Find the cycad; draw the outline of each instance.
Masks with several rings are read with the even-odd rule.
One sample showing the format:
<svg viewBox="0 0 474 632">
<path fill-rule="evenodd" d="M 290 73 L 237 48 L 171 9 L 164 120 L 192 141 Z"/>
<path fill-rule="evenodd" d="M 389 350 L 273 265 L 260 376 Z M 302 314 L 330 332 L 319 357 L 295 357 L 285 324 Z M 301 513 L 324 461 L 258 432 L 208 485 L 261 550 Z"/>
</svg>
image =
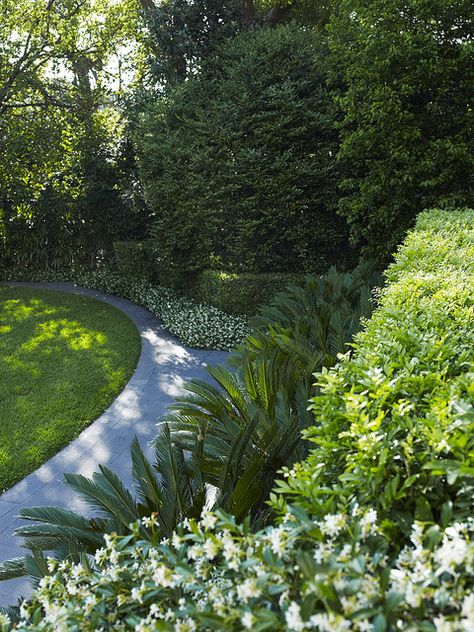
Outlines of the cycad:
<svg viewBox="0 0 474 632">
<path fill-rule="evenodd" d="M 233 513 L 238 519 L 242 519 L 250 512 L 254 518 L 261 513 L 278 471 L 284 466 L 303 458 L 305 450 L 300 437 L 301 430 L 310 423 L 310 414 L 307 410 L 308 385 L 292 363 L 277 365 L 271 362 L 246 359 L 243 367 L 234 372 L 222 366 L 208 369 L 215 381 L 215 385 L 196 380 L 185 386 L 189 394 L 177 400 L 160 422 L 171 431 L 172 442 L 183 451 L 196 455 L 204 481 L 215 490 L 213 503 Z M 159 434 L 155 443 L 160 443 L 161 439 Z"/>
<path fill-rule="evenodd" d="M 199 460 L 204 482 L 216 488 L 214 503 L 234 514 L 240 520 L 248 514 L 261 521 L 267 499 L 277 473 L 282 467 L 303 459 L 307 448 L 301 437 L 301 430 L 313 421 L 307 410 L 307 402 L 312 393 L 313 373 L 336 362 L 338 354 L 347 350 L 347 343 L 360 326 L 361 317 L 369 316 L 371 309 L 369 288 L 366 281 L 367 271 L 361 268 L 352 274 L 341 274 L 332 268 L 324 278 L 308 277 L 304 287 L 293 286 L 275 297 L 254 322 L 254 332 L 230 359 L 235 371 L 222 367 L 208 369 L 216 384 L 194 381 L 186 385 L 187 395 L 178 398 L 161 421 L 171 431 L 172 442 L 182 450 L 192 454 L 200 442 Z"/>
<path fill-rule="evenodd" d="M 171 443 L 169 434 L 165 429 L 161 436 L 161 441 L 156 444 L 154 466 L 147 460 L 137 440 L 133 441 L 131 448 L 132 466 L 132 477 L 136 493 L 135 498 L 113 471 L 103 465 L 90 479 L 78 474 L 65 474 L 65 483 L 84 500 L 91 509 L 91 517 L 59 507 L 34 507 L 21 509 L 20 514 L 23 519 L 36 523 L 18 528 L 14 534 L 24 538 L 24 546 L 32 552 L 23 557 L 0 563 L 0 581 L 27 575 L 38 581 L 47 571 L 46 561 L 43 552 L 54 552 L 54 556 L 60 559 L 68 558 L 77 561 L 85 554 L 92 554 L 103 545 L 103 535 L 113 533 L 124 534 L 129 532 L 131 523 L 156 512 L 158 523 L 157 537 L 170 536 L 177 522 L 190 515 L 199 515 L 202 509 L 203 489 L 199 487 L 200 477 L 192 468 L 182 451 Z M 141 524 L 140 529 L 142 537 L 151 538 L 151 531 Z"/>
<path fill-rule="evenodd" d="M 146 459 L 137 441 L 132 444 L 132 473 L 136 494 L 132 495 L 116 475 L 104 466 L 90 479 L 74 474 L 65 475 L 67 484 L 87 502 L 94 515 L 89 517 L 58 507 L 40 507 L 23 509 L 19 515 L 35 524 L 16 529 L 32 554 L 0 564 L 0 580 L 30 574 L 35 581 L 47 572 L 43 551 L 53 551 L 57 558 L 68 557 L 76 561 L 100 548 L 106 533 L 126 534 L 132 521 L 157 513 L 158 527 L 153 538 L 167 537 L 184 517 L 197 517 L 204 507 L 220 506 L 241 519 L 250 514 L 255 526 L 266 519 L 266 501 L 277 473 L 282 467 L 303 459 L 307 448 L 301 437 L 301 430 L 313 421 L 306 405 L 311 394 L 314 372 L 322 367 L 334 364 L 338 353 L 346 350 L 347 344 L 359 326 L 361 316 L 368 316 L 370 311 L 369 290 L 361 270 L 351 275 L 331 270 L 325 278 L 309 278 L 303 288 L 293 287 L 278 295 L 254 322 L 254 332 L 230 359 L 234 370 L 221 366 L 208 369 L 215 384 L 195 380 L 186 385 L 186 395 L 178 399 L 160 421 L 158 434 L 154 441 L 155 461 L 153 465 Z M 151 538 L 151 533 L 142 525 L 142 537 Z"/>
</svg>

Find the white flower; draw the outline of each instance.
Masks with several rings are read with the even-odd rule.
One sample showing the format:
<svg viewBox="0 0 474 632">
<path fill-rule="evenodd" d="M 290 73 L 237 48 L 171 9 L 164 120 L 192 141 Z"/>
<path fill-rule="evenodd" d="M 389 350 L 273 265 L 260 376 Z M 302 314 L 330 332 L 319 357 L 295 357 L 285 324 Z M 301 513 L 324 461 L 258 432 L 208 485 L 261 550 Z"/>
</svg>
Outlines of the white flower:
<svg viewBox="0 0 474 632">
<path fill-rule="evenodd" d="M 267 536 L 271 546 L 272 552 L 279 556 L 283 555 L 285 551 L 285 536 L 286 534 L 284 528 L 280 526 L 280 527 L 269 529 Z"/>
<path fill-rule="evenodd" d="M 146 516 L 141 519 L 142 525 L 148 528 L 150 528 L 156 526 L 157 522 L 157 517 L 155 513 L 150 516 Z"/>
<path fill-rule="evenodd" d="M 216 541 L 209 537 L 205 542 L 202 548 L 204 553 L 209 560 L 213 560 L 218 554 L 220 549 L 219 545 Z"/>
<path fill-rule="evenodd" d="M 213 530 L 217 522 L 217 517 L 210 512 L 203 512 L 201 516 L 201 525 L 207 530 Z"/>
<path fill-rule="evenodd" d="M 377 512 L 373 509 L 369 509 L 363 516 L 360 520 L 361 529 L 363 538 L 367 537 L 368 535 L 375 534 L 377 530 L 376 528 L 377 516 Z"/>
<path fill-rule="evenodd" d="M 453 623 L 447 620 L 441 615 L 440 617 L 435 618 L 433 622 L 435 626 L 436 632 L 454 632 L 455 629 Z"/>
<path fill-rule="evenodd" d="M 170 587 L 172 584 L 173 575 L 172 571 L 165 566 L 166 565 L 160 564 L 162 565 L 157 566 L 153 573 L 153 580 L 157 586 Z"/>
<path fill-rule="evenodd" d="M 194 632 L 195 629 L 196 631 L 196 625 L 194 621 L 190 618 L 181 621 L 177 620 L 175 624 L 175 632 Z"/>
<path fill-rule="evenodd" d="M 241 584 L 237 586 L 237 594 L 240 601 L 247 602 L 249 599 L 258 597 L 261 593 L 260 589 L 258 588 L 255 579 L 247 579 Z"/>
<path fill-rule="evenodd" d="M 107 555 L 108 555 L 107 551 L 105 548 L 101 548 L 96 551 L 96 552 L 94 557 L 96 564 L 100 565 L 107 559 Z"/>
<path fill-rule="evenodd" d="M 251 612 L 247 611 L 248 612 L 245 612 L 241 619 L 241 622 L 245 629 L 250 629 L 253 627 L 255 619 Z"/>
<path fill-rule="evenodd" d="M 183 540 L 180 536 L 175 533 L 174 533 L 171 540 L 173 547 L 178 549 L 179 548 L 182 546 Z"/>
<path fill-rule="evenodd" d="M 472 629 L 474 629 L 474 592 L 465 597 L 463 601 L 461 613 L 469 623 Z M 467 625 L 466 628 L 467 630 Z"/>
<path fill-rule="evenodd" d="M 320 526 L 322 533 L 330 537 L 336 536 L 341 530 L 345 526 L 346 520 L 345 515 L 338 513 L 340 514 L 329 514 L 325 516 L 321 525 Z"/>
<path fill-rule="evenodd" d="M 140 588 L 133 587 L 131 591 L 131 599 L 133 602 L 137 602 L 141 604 L 143 601 L 141 592 Z"/>
<path fill-rule="evenodd" d="M 47 566 L 48 570 L 52 575 L 56 569 L 56 563 L 54 559 L 48 558 L 47 562 Z"/>
<path fill-rule="evenodd" d="M 464 563 L 468 549 L 467 543 L 457 532 L 456 535 L 449 539 L 444 536 L 442 544 L 434 553 L 434 557 L 439 566 L 436 574 L 440 575 L 444 572 L 452 573 L 457 565 Z"/>
<path fill-rule="evenodd" d="M 30 613 L 28 609 L 28 604 L 27 600 L 25 600 L 21 603 L 20 608 L 20 615 L 22 619 L 29 619 L 30 617 Z"/>
<path fill-rule="evenodd" d="M 285 614 L 285 617 L 288 628 L 296 632 L 299 632 L 305 629 L 305 624 L 301 618 L 300 607 L 296 602 L 291 602 Z"/>
</svg>

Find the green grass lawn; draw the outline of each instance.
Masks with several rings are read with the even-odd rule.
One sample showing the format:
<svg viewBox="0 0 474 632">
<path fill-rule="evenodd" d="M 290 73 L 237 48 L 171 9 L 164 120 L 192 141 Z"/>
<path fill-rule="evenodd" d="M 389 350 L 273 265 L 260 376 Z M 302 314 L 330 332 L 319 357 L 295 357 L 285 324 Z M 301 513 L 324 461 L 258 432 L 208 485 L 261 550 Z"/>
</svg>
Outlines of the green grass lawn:
<svg viewBox="0 0 474 632">
<path fill-rule="evenodd" d="M 136 327 L 128 317 L 116 308 L 97 300 L 61 292 L 12 287 L 0 287 L 0 492 L 8 488 L 43 463 L 80 433 L 85 427 L 99 416 L 122 390 L 134 371 L 140 352 L 140 338 Z"/>
</svg>

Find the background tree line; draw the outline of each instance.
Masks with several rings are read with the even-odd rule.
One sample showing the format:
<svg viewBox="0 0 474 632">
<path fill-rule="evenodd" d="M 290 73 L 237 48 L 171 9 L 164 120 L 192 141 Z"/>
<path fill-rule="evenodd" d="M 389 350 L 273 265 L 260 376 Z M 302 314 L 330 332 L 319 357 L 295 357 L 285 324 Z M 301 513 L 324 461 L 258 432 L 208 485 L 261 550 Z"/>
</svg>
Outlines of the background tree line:
<svg viewBox="0 0 474 632">
<path fill-rule="evenodd" d="M 146 239 L 160 282 L 179 284 L 207 267 L 239 272 L 308 272 L 325 270 L 330 264 L 351 267 L 359 255 L 384 263 L 420 211 L 429 206 L 460 205 L 472 203 L 472 6 L 468 0 L 371 0 L 312 1 L 308 0 L 128 0 L 119 4 L 109 0 L 61 0 L 12 2 L 5 0 L 0 28 L 0 180 L 2 256 L 4 263 L 63 267 L 79 263 L 93 264 L 109 256 L 115 239 Z"/>
</svg>

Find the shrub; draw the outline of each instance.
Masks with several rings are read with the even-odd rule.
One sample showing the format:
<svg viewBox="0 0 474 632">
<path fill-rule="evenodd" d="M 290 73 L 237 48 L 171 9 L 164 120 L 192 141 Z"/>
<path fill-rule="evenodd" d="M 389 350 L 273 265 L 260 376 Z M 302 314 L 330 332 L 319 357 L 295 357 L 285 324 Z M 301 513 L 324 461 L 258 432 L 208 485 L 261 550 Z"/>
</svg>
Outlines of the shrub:
<svg viewBox="0 0 474 632">
<path fill-rule="evenodd" d="M 148 629 L 235 630 L 246 628 L 301 631 L 306 629 L 367 631 L 422 630 L 429 632 L 461 632 L 474 628 L 474 462 L 473 370 L 474 366 L 474 211 L 432 211 L 422 214 L 387 274 L 389 284 L 381 293 L 381 302 L 364 331 L 357 336 L 353 355 L 342 356 L 339 365 L 318 375 L 318 393 L 311 401 L 317 424 L 305 434 L 316 442 L 308 461 L 284 472 L 286 480 L 279 484 L 271 504 L 282 512 L 280 524 L 252 534 L 247 520 L 238 526 L 229 515 L 204 513 L 200 522 L 186 520 L 167 541 L 156 535 L 140 540 L 139 523 L 134 526 L 136 541 L 109 536 L 93 562 L 77 564 L 50 562 L 50 576 L 43 579 L 32 603 L 23 609 L 23 627 L 44 630 L 77 628 Z M 142 519 L 142 526 L 154 529 L 159 519 L 152 514 Z"/>
<path fill-rule="evenodd" d="M 353 239 L 365 246 L 366 256 L 384 261 L 391 255 L 421 210 L 442 204 L 447 209 L 472 203 L 474 165 L 472 147 L 473 110 L 470 106 L 474 98 L 472 67 L 472 0 L 409 0 L 402 5 L 396 0 L 344 0 L 337 4 L 329 35 L 338 101 L 342 109 L 341 147 L 339 161 L 343 174 L 340 210 L 349 223 Z"/>
<path fill-rule="evenodd" d="M 157 217 L 153 235 L 157 260 L 164 273 L 175 280 L 210 267 L 237 272 L 324 272 L 332 262 L 339 264 L 344 257 L 345 224 L 334 212 L 337 136 L 334 128 L 333 105 L 326 83 L 327 52 L 318 34 L 293 25 L 271 29 L 254 29 L 235 38 L 219 49 L 219 55 L 208 59 L 197 76 L 189 79 L 166 98 L 153 103 L 143 118 L 140 136 L 137 140 L 140 149 L 142 179 L 150 207 Z"/>
<path fill-rule="evenodd" d="M 414 520 L 438 521 L 448 514 L 460 522 L 471 516 L 474 509 L 474 241 L 474 210 L 446 211 L 435 210 L 419 215 L 416 229 L 410 234 L 387 273 L 388 285 L 381 293 L 381 304 L 363 332 L 356 337 L 353 356 L 344 358 L 337 366 L 318 375 L 319 394 L 311 401 L 316 423 L 306 434 L 316 444 L 308 461 L 296 469 L 298 473 L 279 485 L 279 490 L 297 498 L 303 495 L 305 506 L 309 501 L 314 512 L 336 511 L 350 500 L 376 508 L 397 543 L 406 537 Z"/>
<path fill-rule="evenodd" d="M 370 509 L 354 508 L 353 515 L 330 514 L 318 520 L 301 511 L 290 512 L 280 526 L 251 533 L 247 524 L 237 525 L 232 517 L 220 513 L 203 515 L 201 522 L 188 521 L 178 528 L 171 540 L 140 539 L 141 524 L 135 524 L 136 540 L 107 535 L 104 547 L 97 551 L 94 561 L 80 564 L 49 562 L 51 576 L 43 578 L 31 604 L 23 604 L 21 630 L 181 630 L 238 630 L 247 629 L 300 632 L 304 630 L 336 631 L 349 630 L 356 632 L 393 630 L 462 631 L 471 630 L 474 623 L 474 521 L 443 527 L 430 527 L 417 523 L 412 528 L 411 541 L 393 561 L 387 554 L 387 543 L 377 522 L 377 513 Z M 157 517 L 143 518 L 142 524 L 152 529 Z"/>
<path fill-rule="evenodd" d="M 141 241 L 119 241 L 113 243 L 114 256 L 113 265 L 117 273 L 125 277 L 138 278 L 147 281 L 157 280 L 154 277 L 152 256 L 148 243 Z"/>
<path fill-rule="evenodd" d="M 191 291 L 196 300 L 211 304 L 228 313 L 239 315 L 255 315 L 260 307 L 271 300 L 276 293 L 284 290 L 287 285 L 296 283 L 303 284 L 305 276 L 300 274 L 263 273 L 259 274 L 245 273 L 232 273 L 220 271 L 206 270 L 200 274 Z"/>
</svg>

